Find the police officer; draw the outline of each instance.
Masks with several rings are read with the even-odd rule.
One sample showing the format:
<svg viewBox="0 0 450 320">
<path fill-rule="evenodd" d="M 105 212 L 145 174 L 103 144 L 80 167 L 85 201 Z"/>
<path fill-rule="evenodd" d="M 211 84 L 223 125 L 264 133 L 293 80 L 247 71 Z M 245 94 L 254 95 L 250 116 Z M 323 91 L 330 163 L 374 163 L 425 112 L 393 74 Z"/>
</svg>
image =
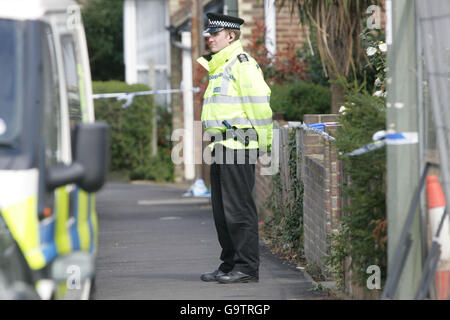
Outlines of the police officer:
<svg viewBox="0 0 450 320">
<path fill-rule="evenodd" d="M 208 13 L 208 26 L 204 33 L 211 53 L 196 60 L 209 71 L 209 83 L 205 93 L 201 119 L 205 130 L 211 134 L 212 163 L 211 168 L 211 194 L 214 219 L 220 245 L 222 249 L 220 257 L 222 262 L 216 270 L 201 275 L 201 280 L 228 283 L 257 282 L 259 278 L 259 262 L 258 221 L 256 208 L 252 195 L 252 191 L 255 181 L 255 165 L 259 151 L 270 151 L 272 139 L 272 111 L 270 107 L 270 89 L 264 80 L 262 72 L 256 61 L 244 51 L 240 41 L 240 27 L 245 21 L 239 18 L 220 14 Z"/>
</svg>

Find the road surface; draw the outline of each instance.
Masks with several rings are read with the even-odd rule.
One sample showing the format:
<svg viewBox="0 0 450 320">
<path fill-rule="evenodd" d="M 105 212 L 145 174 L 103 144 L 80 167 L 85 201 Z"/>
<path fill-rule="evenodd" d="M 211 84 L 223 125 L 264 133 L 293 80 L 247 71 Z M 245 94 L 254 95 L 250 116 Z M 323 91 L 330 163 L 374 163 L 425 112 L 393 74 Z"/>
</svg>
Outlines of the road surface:
<svg viewBox="0 0 450 320">
<path fill-rule="evenodd" d="M 97 274 L 92 299 L 149 300 L 274 300 L 325 299 L 326 293 L 313 289 L 317 286 L 302 271 L 276 257 L 261 243 L 260 279 L 258 283 L 231 284 L 208 283 L 200 281 L 200 274 L 215 270 L 220 262 L 218 258 L 220 251 L 213 220 L 211 207 L 209 199 L 190 198 L 181 198 L 186 188 L 173 185 L 166 185 L 147 183 L 120 183 L 116 182 L 107 184 L 97 195 L 97 209 L 99 217 L 99 249 L 97 261 Z"/>
</svg>

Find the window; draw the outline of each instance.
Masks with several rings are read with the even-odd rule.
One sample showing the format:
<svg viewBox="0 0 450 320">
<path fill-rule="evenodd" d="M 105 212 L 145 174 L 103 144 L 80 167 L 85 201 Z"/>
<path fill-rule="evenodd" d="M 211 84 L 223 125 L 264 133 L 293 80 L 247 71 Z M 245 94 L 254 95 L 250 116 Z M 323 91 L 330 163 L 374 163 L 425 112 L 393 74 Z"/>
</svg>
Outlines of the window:
<svg viewBox="0 0 450 320">
<path fill-rule="evenodd" d="M 62 51 L 64 63 L 65 75 L 65 79 L 68 97 L 69 112 L 70 118 L 71 127 L 73 130 L 77 123 L 82 122 L 82 113 L 81 108 L 80 93 L 78 71 L 76 51 L 75 44 L 72 36 L 66 35 L 61 38 Z"/>
<path fill-rule="evenodd" d="M 49 167 L 56 165 L 60 159 L 61 141 L 61 121 L 59 87 L 56 59 L 55 48 L 52 31 L 48 25 L 43 28 L 42 40 L 41 43 L 43 44 L 42 49 L 43 68 L 42 81 L 43 85 L 44 114 L 44 130 L 46 150 L 46 166 Z"/>
<path fill-rule="evenodd" d="M 23 27 L 20 23 L 9 20 L 0 20 L 0 73 L 1 77 L 0 94 L 0 144 L 12 144 L 19 134 L 21 130 L 23 104 L 21 90 L 22 86 L 23 74 Z"/>
</svg>

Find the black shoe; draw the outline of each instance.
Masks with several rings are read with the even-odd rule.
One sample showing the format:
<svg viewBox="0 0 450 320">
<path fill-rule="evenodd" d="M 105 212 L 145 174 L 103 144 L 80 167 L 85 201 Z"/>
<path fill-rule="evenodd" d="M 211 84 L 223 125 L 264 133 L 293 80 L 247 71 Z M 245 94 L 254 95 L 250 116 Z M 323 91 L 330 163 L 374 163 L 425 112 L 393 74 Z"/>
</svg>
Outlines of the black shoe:
<svg viewBox="0 0 450 320">
<path fill-rule="evenodd" d="M 200 277 L 201 280 L 206 282 L 210 282 L 217 281 L 217 278 L 226 274 L 220 270 L 215 270 L 214 272 L 206 273 L 202 274 Z"/>
<path fill-rule="evenodd" d="M 233 283 L 241 283 L 254 282 L 258 282 L 259 280 L 258 276 L 253 276 L 243 273 L 239 271 L 232 271 L 224 275 L 220 276 L 217 277 L 217 281 L 224 284 Z"/>
</svg>

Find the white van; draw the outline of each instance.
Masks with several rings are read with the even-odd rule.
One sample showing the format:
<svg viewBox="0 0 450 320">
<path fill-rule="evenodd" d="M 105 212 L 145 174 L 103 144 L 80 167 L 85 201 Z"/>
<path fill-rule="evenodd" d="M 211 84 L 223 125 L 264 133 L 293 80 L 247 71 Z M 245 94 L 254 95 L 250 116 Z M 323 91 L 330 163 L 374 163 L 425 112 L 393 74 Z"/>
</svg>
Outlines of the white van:
<svg viewBox="0 0 450 320">
<path fill-rule="evenodd" d="M 88 53 L 79 7 L 73 0 L 0 0 L 0 299 L 59 299 L 79 291 L 80 298 L 88 298 L 92 282 L 95 276 L 95 259 L 97 248 L 97 217 L 95 207 L 95 194 L 103 185 L 107 169 L 108 149 L 108 129 L 105 123 L 94 122 L 94 114 Z"/>
</svg>

